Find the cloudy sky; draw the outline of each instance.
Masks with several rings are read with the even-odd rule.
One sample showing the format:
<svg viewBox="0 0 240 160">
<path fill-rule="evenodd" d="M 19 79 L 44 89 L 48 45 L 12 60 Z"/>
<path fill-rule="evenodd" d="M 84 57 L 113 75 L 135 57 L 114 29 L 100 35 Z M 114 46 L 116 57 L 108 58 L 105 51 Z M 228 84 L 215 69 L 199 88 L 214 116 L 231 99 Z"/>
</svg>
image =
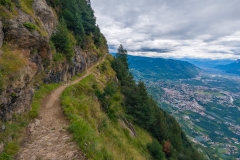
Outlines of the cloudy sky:
<svg viewBox="0 0 240 160">
<path fill-rule="evenodd" d="M 94 9 L 97 22 L 101 29 L 102 33 L 106 36 L 109 46 L 110 52 L 115 52 L 120 43 L 129 51 L 129 54 L 151 56 L 156 56 L 170 58 L 181 58 L 185 57 L 192 58 L 230 59 L 235 59 L 240 58 L 240 0 L 91 0 L 92 8 Z"/>
</svg>

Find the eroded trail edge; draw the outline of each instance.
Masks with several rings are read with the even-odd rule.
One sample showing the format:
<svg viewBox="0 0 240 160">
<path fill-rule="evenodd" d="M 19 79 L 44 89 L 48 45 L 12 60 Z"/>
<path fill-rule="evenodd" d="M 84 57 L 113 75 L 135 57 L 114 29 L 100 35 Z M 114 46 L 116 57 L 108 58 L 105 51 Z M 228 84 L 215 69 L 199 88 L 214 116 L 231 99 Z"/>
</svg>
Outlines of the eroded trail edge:
<svg viewBox="0 0 240 160">
<path fill-rule="evenodd" d="M 49 95 L 45 97 L 41 104 L 39 115 L 40 116 L 28 125 L 28 134 L 23 145 L 22 146 L 15 158 L 15 160 L 70 160 L 77 159 L 75 160 L 87 159 L 84 155 L 78 148 L 75 142 L 72 141 L 72 136 L 67 130 L 69 123 L 64 114 L 60 102 L 60 97 L 63 91 L 69 86 L 77 83 L 86 77 L 90 74 L 92 69 L 99 64 L 102 60 L 97 63 L 86 70 L 86 72 L 80 77 L 75 80 L 63 85 L 56 89 Z"/>
</svg>

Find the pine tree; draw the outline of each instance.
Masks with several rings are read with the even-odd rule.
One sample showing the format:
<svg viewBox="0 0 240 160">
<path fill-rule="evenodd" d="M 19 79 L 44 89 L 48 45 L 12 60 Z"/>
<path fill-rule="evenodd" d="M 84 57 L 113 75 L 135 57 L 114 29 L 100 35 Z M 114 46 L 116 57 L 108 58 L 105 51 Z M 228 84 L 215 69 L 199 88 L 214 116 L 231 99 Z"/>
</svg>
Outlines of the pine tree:
<svg viewBox="0 0 240 160">
<path fill-rule="evenodd" d="M 73 45 L 69 37 L 69 33 L 65 22 L 63 19 L 61 19 L 59 25 L 58 24 L 56 32 L 54 32 L 51 38 L 57 51 L 57 52 L 62 54 L 66 57 L 68 61 L 71 61 L 72 56 L 73 58 L 74 53 L 73 49 Z"/>
<path fill-rule="evenodd" d="M 123 64 L 126 68 L 128 70 L 129 69 L 128 62 L 127 54 L 127 50 L 123 48 L 122 44 L 121 43 L 118 49 L 117 56 L 116 54 L 117 59 L 119 59 Z"/>
</svg>

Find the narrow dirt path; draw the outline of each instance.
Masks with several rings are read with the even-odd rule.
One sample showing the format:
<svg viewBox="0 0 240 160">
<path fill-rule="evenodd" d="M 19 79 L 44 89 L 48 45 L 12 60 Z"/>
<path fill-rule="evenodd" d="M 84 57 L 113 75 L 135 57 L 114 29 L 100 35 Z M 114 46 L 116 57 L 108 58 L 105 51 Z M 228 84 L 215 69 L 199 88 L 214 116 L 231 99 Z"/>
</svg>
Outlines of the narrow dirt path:
<svg viewBox="0 0 240 160">
<path fill-rule="evenodd" d="M 51 94 L 44 98 L 43 102 L 42 102 L 39 114 L 39 118 L 35 119 L 33 122 L 28 125 L 28 135 L 25 139 L 25 141 L 20 150 L 18 154 L 16 155 L 15 160 L 74 160 L 72 159 L 79 160 L 84 160 L 87 158 L 83 154 L 78 148 L 75 142 L 72 141 L 72 135 L 66 130 L 69 125 L 69 123 L 64 114 L 60 102 L 60 97 L 63 91 L 69 86 L 77 83 L 86 77 L 91 73 L 92 68 L 98 65 L 101 61 L 87 69 L 86 73 L 82 76 L 73 81 L 63 85 L 56 89 Z"/>
</svg>

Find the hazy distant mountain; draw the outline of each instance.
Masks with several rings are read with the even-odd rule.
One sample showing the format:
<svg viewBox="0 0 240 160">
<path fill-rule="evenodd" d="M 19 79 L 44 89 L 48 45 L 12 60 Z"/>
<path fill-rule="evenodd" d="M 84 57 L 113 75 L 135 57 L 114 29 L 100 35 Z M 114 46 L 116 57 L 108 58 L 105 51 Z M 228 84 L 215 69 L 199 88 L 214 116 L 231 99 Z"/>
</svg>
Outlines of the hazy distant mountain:
<svg viewBox="0 0 240 160">
<path fill-rule="evenodd" d="M 224 65 L 229 64 L 234 62 L 234 60 L 222 59 L 215 60 L 209 59 L 197 59 L 187 58 L 184 58 L 180 59 L 176 59 L 178 60 L 187 61 L 197 66 L 197 67 L 204 68 L 212 68 L 220 65 Z"/>
<path fill-rule="evenodd" d="M 222 70 L 223 70 L 228 73 L 230 73 L 240 75 L 240 59 L 238 59 L 238 60 L 233 63 L 232 63 L 225 65 L 219 65 L 214 68 L 216 68 Z"/>
<path fill-rule="evenodd" d="M 134 56 L 129 55 L 128 58 L 131 70 L 135 76 L 141 79 L 142 78 L 166 79 L 184 79 L 193 78 L 199 75 L 200 68 L 199 68 L 192 64 L 186 61 L 175 60 L 171 59 L 155 58 L 144 57 Z"/>
</svg>

